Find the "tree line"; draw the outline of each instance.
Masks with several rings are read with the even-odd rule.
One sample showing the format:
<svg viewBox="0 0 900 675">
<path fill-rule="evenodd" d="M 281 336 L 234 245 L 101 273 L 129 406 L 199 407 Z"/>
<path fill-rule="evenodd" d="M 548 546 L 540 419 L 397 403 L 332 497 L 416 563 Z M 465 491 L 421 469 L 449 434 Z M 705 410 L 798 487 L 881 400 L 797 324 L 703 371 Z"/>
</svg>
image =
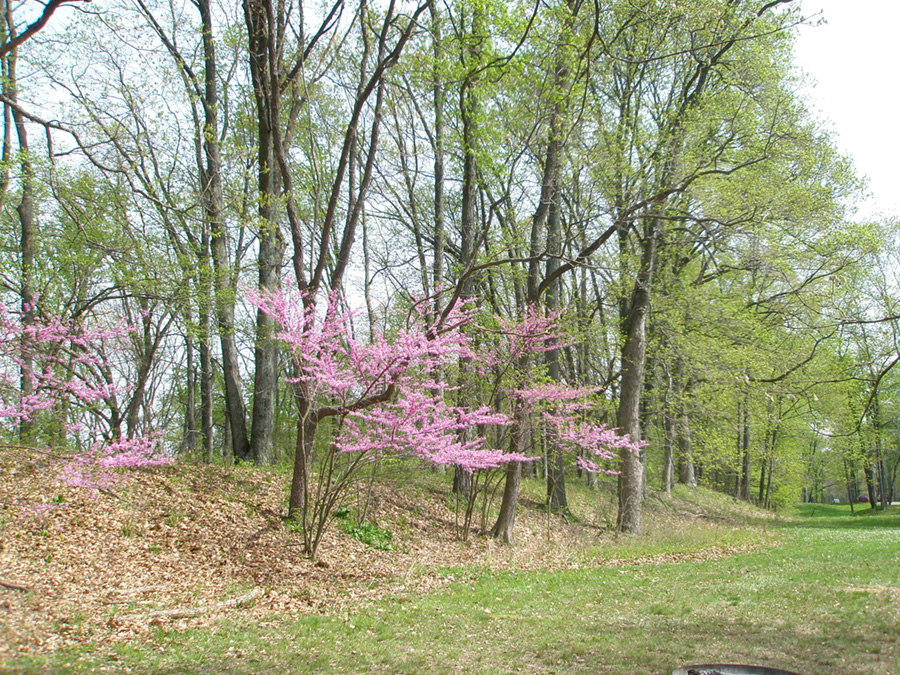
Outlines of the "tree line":
<svg viewBox="0 0 900 675">
<path fill-rule="evenodd" d="M 549 509 L 566 512 L 566 481 L 617 475 L 618 530 L 639 535 L 646 491 L 703 483 L 773 508 L 803 497 L 890 500 L 900 464 L 900 427 L 894 403 L 897 326 L 894 222 L 858 223 L 851 216 L 864 185 L 801 97 L 791 47 L 796 28 L 808 20 L 795 0 L 562 0 L 334 1 L 244 0 L 240 7 L 204 0 L 50 2 L 39 15 L 4 1 L 2 209 L 3 301 L 24 328 L 59 320 L 75 336 L 125 321 L 124 340 L 69 345 L 49 362 L 15 330 L 8 331 L 4 403 L 33 399 L 41 367 L 59 372 L 56 382 L 105 383 L 102 397 L 68 400 L 39 415 L 8 415 L 4 433 L 23 442 L 69 447 L 140 438 L 164 429 L 168 451 L 209 462 L 294 463 L 289 511 L 303 517 L 310 552 L 360 457 L 375 467 L 395 445 L 365 435 L 406 429 L 408 447 L 431 447 L 453 470 L 454 489 L 474 499 L 482 472 L 502 465 L 504 486 L 493 536 L 511 542 L 523 469 L 545 477 Z M 476 448 L 506 456 L 489 465 L 471 457 Z"/>
</svg>

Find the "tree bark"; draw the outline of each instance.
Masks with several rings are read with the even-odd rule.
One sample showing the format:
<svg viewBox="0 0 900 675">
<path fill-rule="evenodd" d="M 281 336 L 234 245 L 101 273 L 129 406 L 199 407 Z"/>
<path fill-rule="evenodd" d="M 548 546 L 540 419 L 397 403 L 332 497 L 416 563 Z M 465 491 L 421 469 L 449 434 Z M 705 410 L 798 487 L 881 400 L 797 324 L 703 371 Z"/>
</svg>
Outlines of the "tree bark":
<svg viewBox="0 0 900 675">
<path fill-rule="evenodd" d="M 560 278 L 554 276 L 559 266 L 562 251 L 561 216 L 559 200 L 559 187 L 560 157 L 562 150 L 561 130 L 558 128 L 562 111 L 558 103 L 554 108 L 550 125 L 550 138 L 548 146 L 548 160 L 544 170 L 549 170 L 550 174 L 544 178 L 550 182 L 551 188 L 550 200 L 547 218 L 547 250 L 546 278 L 554 278 L 548 287 L 546 295 L 546 305 L 548 312 L 556 312 L 560 303 L 561 283 Z M 547 490 L 550 510 L 555 513 L 565 514 L 568 510 L 565 480 L 565 458 L 557 443 L 551 441 L 548 446 L 548 463 Z M 545 358 L 548 368 L 548 376 L 554 382 L 561 382 L 559 349 L 552 349 L 546 353 Z M 558 86 L 562 86 L 567 70 L 563 65 L 562 72 L 557 72 Z"/>
<path fill-rule="evenodd" d="M 9 113 L 17 136 L 18 146 L 18 162 L 21 173 L 21 194 L 19 203 L 16 208 L 20 230 L 20 282 L 19 291 L 21 307 L 21 321 L 24 326 L 31 326 L 35 320 L 35 304 L 34 271 L 37 230 L 34 208 L 34 172 L 31 160 L 28 136 L 25 118 L 17 108 L 4 105 L 6 124 L 4 143 L 4 160 L 9 160 Z M 33 356 L 30 346 L 23 342 L 20 354 L 20 394 L 23 399 L 33 394 L 35 389 L 33 374 Z M 13 47 L 4 54 L 4 73 L 3 92 L 13 103 L 17 102 L 17 48 Z M 13 9 L 8 0 L 4 0 L 2 17 L 4 44 L 15 43 Z M 23 417 L 18 424 L 20 441 L 27 442 L 33 429 L 33 420 Z"/>
<path fill-rule="evenodd" d="M 679 482 L 684 485 L 691 488 L 697 487 L 697 479 L 692 450 L 692 441 L 690 427 L 690 419 L 688 405 L 684 400 L 680 405 L 679 420 L 677 426 L 677 435 L 679 451 Z"/>
<path fill-rule="evenodd" d="M 656 218 L 650 218 L 644 232 L 640 269 L 634 285 L 626 316 L 625 329 L 625 338 L 621 353 L 622 371 L 619 406 L 617 413 L 617 426 L 635 442 L 641 440 L 640 409 L 643 387 L 646 356 L 646 326 L 651 304 L 650 291 L 655 269 L 658 239 L 662 223 Z M 640 452 L 622 448 L 620 452 L 620 472 L 618 480 L 618 503 L 617 526 L 620 531 L 639 536 L 642 531 L 643 467 Z"/>
<path fill-rule="evenodd" d="M 195 0 L 200 13 L 204 58 L 204 87 L 203 92 L 204 124 L 202 132 L 205 166 L 200 167 L 203 201 L 210 239 L 210 250 L 213 263 L 215 304 L 221 352 L 227 421 L 229 425 L 233 456 L 247 458 L 250 453 L 237 346 L 234 337 L 234 297 L 232 275 L 224 217 L 224 205 L 218 119 L 219 102 L 218 89 L 218 72 L 211 12 L 209 0 Z"/>
<path fill-rule="evenodd" d="M 467 64 L 470 68 L 461 85 L 459 103 L 462 128 L 463 166 L 460 226 L 460 251 L 459 258 L 461 273 L 465 275 L 459 295 L 461 301 L 466 301 L 475 296 L 475 277 L 467 273 L 474 266 L 477 253 L 476 224 L 476 201 L 478 185 L 477 179 L 478 121 L 480 113 L 480 102 L 476 91 L 478 66 L 480 62 L 482 36 L 481 31 L 481 9 L 473 4 L 470 43 L 467 55 Z M 459 467 L 455 468 L 452 492 L 469 497 L 472 489 L 472 474 Z M 468 359 L 461 359 L 459 377 L 462 382 L 470 369 Z"/>
<path fill-rule="evenodd" d="M 739 499 L 748 502 L 750 501 L 751 463 L 749 411 L 745 401 L 742 413 L 742 433 L 741 437 L 742 447 L 741 487 Z"/>
<path fill-rule="evenodd" d="M 511 462 L 506 465 L 504 488 L 500 509 L 497 519 L 490 532 L 492 536 L 502 543 L 512 545 L 514 540 L 514 527 L 521 482 L 522 467 L 520 462 Z M 522 406 L 516 406 L 510 440 L 510 453 L 520 453 L 525 451 L 525 442 L 527 431 L 528 415 Z"/>
<path fill-rule="evenodd" d="M 671 396 L 672 384 L 672 378 L 669 374 L 663 409 L 664 441 L 663 475 L 662 479 L 664 492 L 670 497 L 675 484 L 675 459 L 674 446 L 677 433 L 675 416 L 672 406 Z"/>
<path fill-rule="evenodd" d="M 275 28 L 269 21 L 273 11 L 267 0 L 244 0 L 243 4 L 249 42 L 249 61 L 256 105 L 257 150 L 258 219 L 258 287 L 261 292 L 271 292 L 280 288 L 280 276 L 284 253 L 284 240 L 277 219 L 278 187 L 279 183 L 274 144 L 275 125 L 281 124 L 278 106 L 278 83 L 273 78 L 277 71 L 274 62 L 279 58 L 274 50 Z M 274 319 L 261 310 L 257 310 L 252 422 L 248 455 L 241 456 L 236 448 L 235 458 L 251 459 L 258 464 L 270 464 L 274 458 L 275 395 L 278 364 L 278 345 L 273 339 L 275 327 Z M 327 247 L 329 242 L 323 241 L 322 246 Z"/>
<path fill-rule="evenodd" d="M 434 186 L 433 190 L 434 212 L 434 244 L 432 281 L 435 294 L 434 304 L 436 317 L 442 311 L 439 292 L 444 282 L 444 270 L 445 226 L 444 222 L 445 200 L 444 137 L 445 136 L 443 79 L 440 68 L 442 62 L 441 29 L 440 18 L 433 2 L 430 7 L 433 47 L 434 69 L 432 76 L 434 115 L 434 145 L 433 150 Z"/>
</svg>

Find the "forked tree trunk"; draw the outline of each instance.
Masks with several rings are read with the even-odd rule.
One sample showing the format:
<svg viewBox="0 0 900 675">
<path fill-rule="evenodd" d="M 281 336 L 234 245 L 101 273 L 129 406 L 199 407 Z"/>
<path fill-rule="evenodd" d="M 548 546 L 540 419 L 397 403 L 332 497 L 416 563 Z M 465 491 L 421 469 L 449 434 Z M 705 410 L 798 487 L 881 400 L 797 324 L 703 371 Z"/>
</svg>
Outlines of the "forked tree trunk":
<svg viewBox="0 0 900 675">
<path fill-rule="evenodd" d="M 249 456 L 249 442 L 239 363 L 238 349 L 235 342 L 234 294 L 226 231 L 223 220 L 222 170 L 218 139 L 218 103 L 216 57 L 211 32 L 208 0 L 199 0 L 203 21 L 204 46 L 205 58 L 206 123 L 204 131 L 204 144 L 207 167 L 207 202 L 210 236 L 210 247 L 214 269 L 214 285 L 216 313 L 221 350 L 225 398 L 231 435 L 232 456 L 245 457 Z"/>
<path fill-rule="evenodd" d="M 279 288 L 285 244 L 277 216 L 277 205 L 279 201 L 279 170 L 275 155 L 275 126 L 282 123 L 279 105 L 279 82 L 272 80 L 276 73 L 269 62 L 278 58 L 274 52 L 275 36 L 270 33 L 275 30 L 266 11 L 273 9 L 268 3 L 255 0 L 244 0 L 245 20 L 248 32 L 250 69 L 256 103 L 258 212 L 258 287 L 261 292 L 270 292 Z M 273 318 L 261 310 L 257 310 L 254 364 L 253 406 L 249 456 L 256 464 L 271 464 L 274 458 L 274 430 L 276 381 L 278 368 L 278 346 L 274 339 L 275 323 Z M 322 247 L 329 247 L 329 242 L 323 240 Z"/>
</svg>

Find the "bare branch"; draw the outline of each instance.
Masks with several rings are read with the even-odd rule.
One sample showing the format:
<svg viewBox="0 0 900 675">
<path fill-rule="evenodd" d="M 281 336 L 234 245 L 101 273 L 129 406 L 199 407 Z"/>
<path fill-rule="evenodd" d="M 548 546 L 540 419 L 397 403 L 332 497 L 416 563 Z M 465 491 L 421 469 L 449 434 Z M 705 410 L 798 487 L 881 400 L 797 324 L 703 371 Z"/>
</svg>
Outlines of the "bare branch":
<svg viewBox="0 0 900 675">
<path fill-rule="evenodd" d="M 45 6 L 41 15 L 20 34 L 5 42 L 0 45 L 0 59 L 28 40 L 45 27 L 51 17 L 58 8 L 65 4 L 69 4 L 77 2 L 90 2 L 90 0 L 49 0 Z"/>
</svg>

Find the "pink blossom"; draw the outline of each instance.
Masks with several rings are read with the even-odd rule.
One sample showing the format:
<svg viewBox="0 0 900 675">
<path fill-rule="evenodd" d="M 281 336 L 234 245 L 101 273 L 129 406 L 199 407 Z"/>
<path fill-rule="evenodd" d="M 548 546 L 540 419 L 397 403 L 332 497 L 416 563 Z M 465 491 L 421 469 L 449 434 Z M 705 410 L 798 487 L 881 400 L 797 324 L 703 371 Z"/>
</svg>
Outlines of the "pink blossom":
<svg viewBox="0 0 900 675">
<path fill-rule="evenodd" d="M 329 400 L 341 421 L 334 445 L 342 453 L 388 453 L 416 457 L 438 465 L 456 465 L 469 471 L 496 467 L 509 461 L 524 461 L 531 458 L 487 448 L 483 433 L 465 433 L 489 426 L 510 424 L 508 416 L 486 408 L 471 408 L 450 405 L 444 396 L 450 389 L 435 381 L 435 375 L 461 359 L 477 359 L 470 337 L 462 330 L 474 316 L 469 304 L 454 306 L 437 322 L 430 318 L 428 303 L 415 302 L 404 327 L 389 335 L 375 333 L 366 342 L 351 334 L 351 314 L 342 310 L 336 294 L 331 296 L 323 312 L 301 294 L 281 291 L 248 293 L 248 298 L 259 310 L 273 317 L 279 326 L 277 337 L 291 350 L 296 376 L 293 381 L 304 388 L 304 396 Z"/>
</svg>

